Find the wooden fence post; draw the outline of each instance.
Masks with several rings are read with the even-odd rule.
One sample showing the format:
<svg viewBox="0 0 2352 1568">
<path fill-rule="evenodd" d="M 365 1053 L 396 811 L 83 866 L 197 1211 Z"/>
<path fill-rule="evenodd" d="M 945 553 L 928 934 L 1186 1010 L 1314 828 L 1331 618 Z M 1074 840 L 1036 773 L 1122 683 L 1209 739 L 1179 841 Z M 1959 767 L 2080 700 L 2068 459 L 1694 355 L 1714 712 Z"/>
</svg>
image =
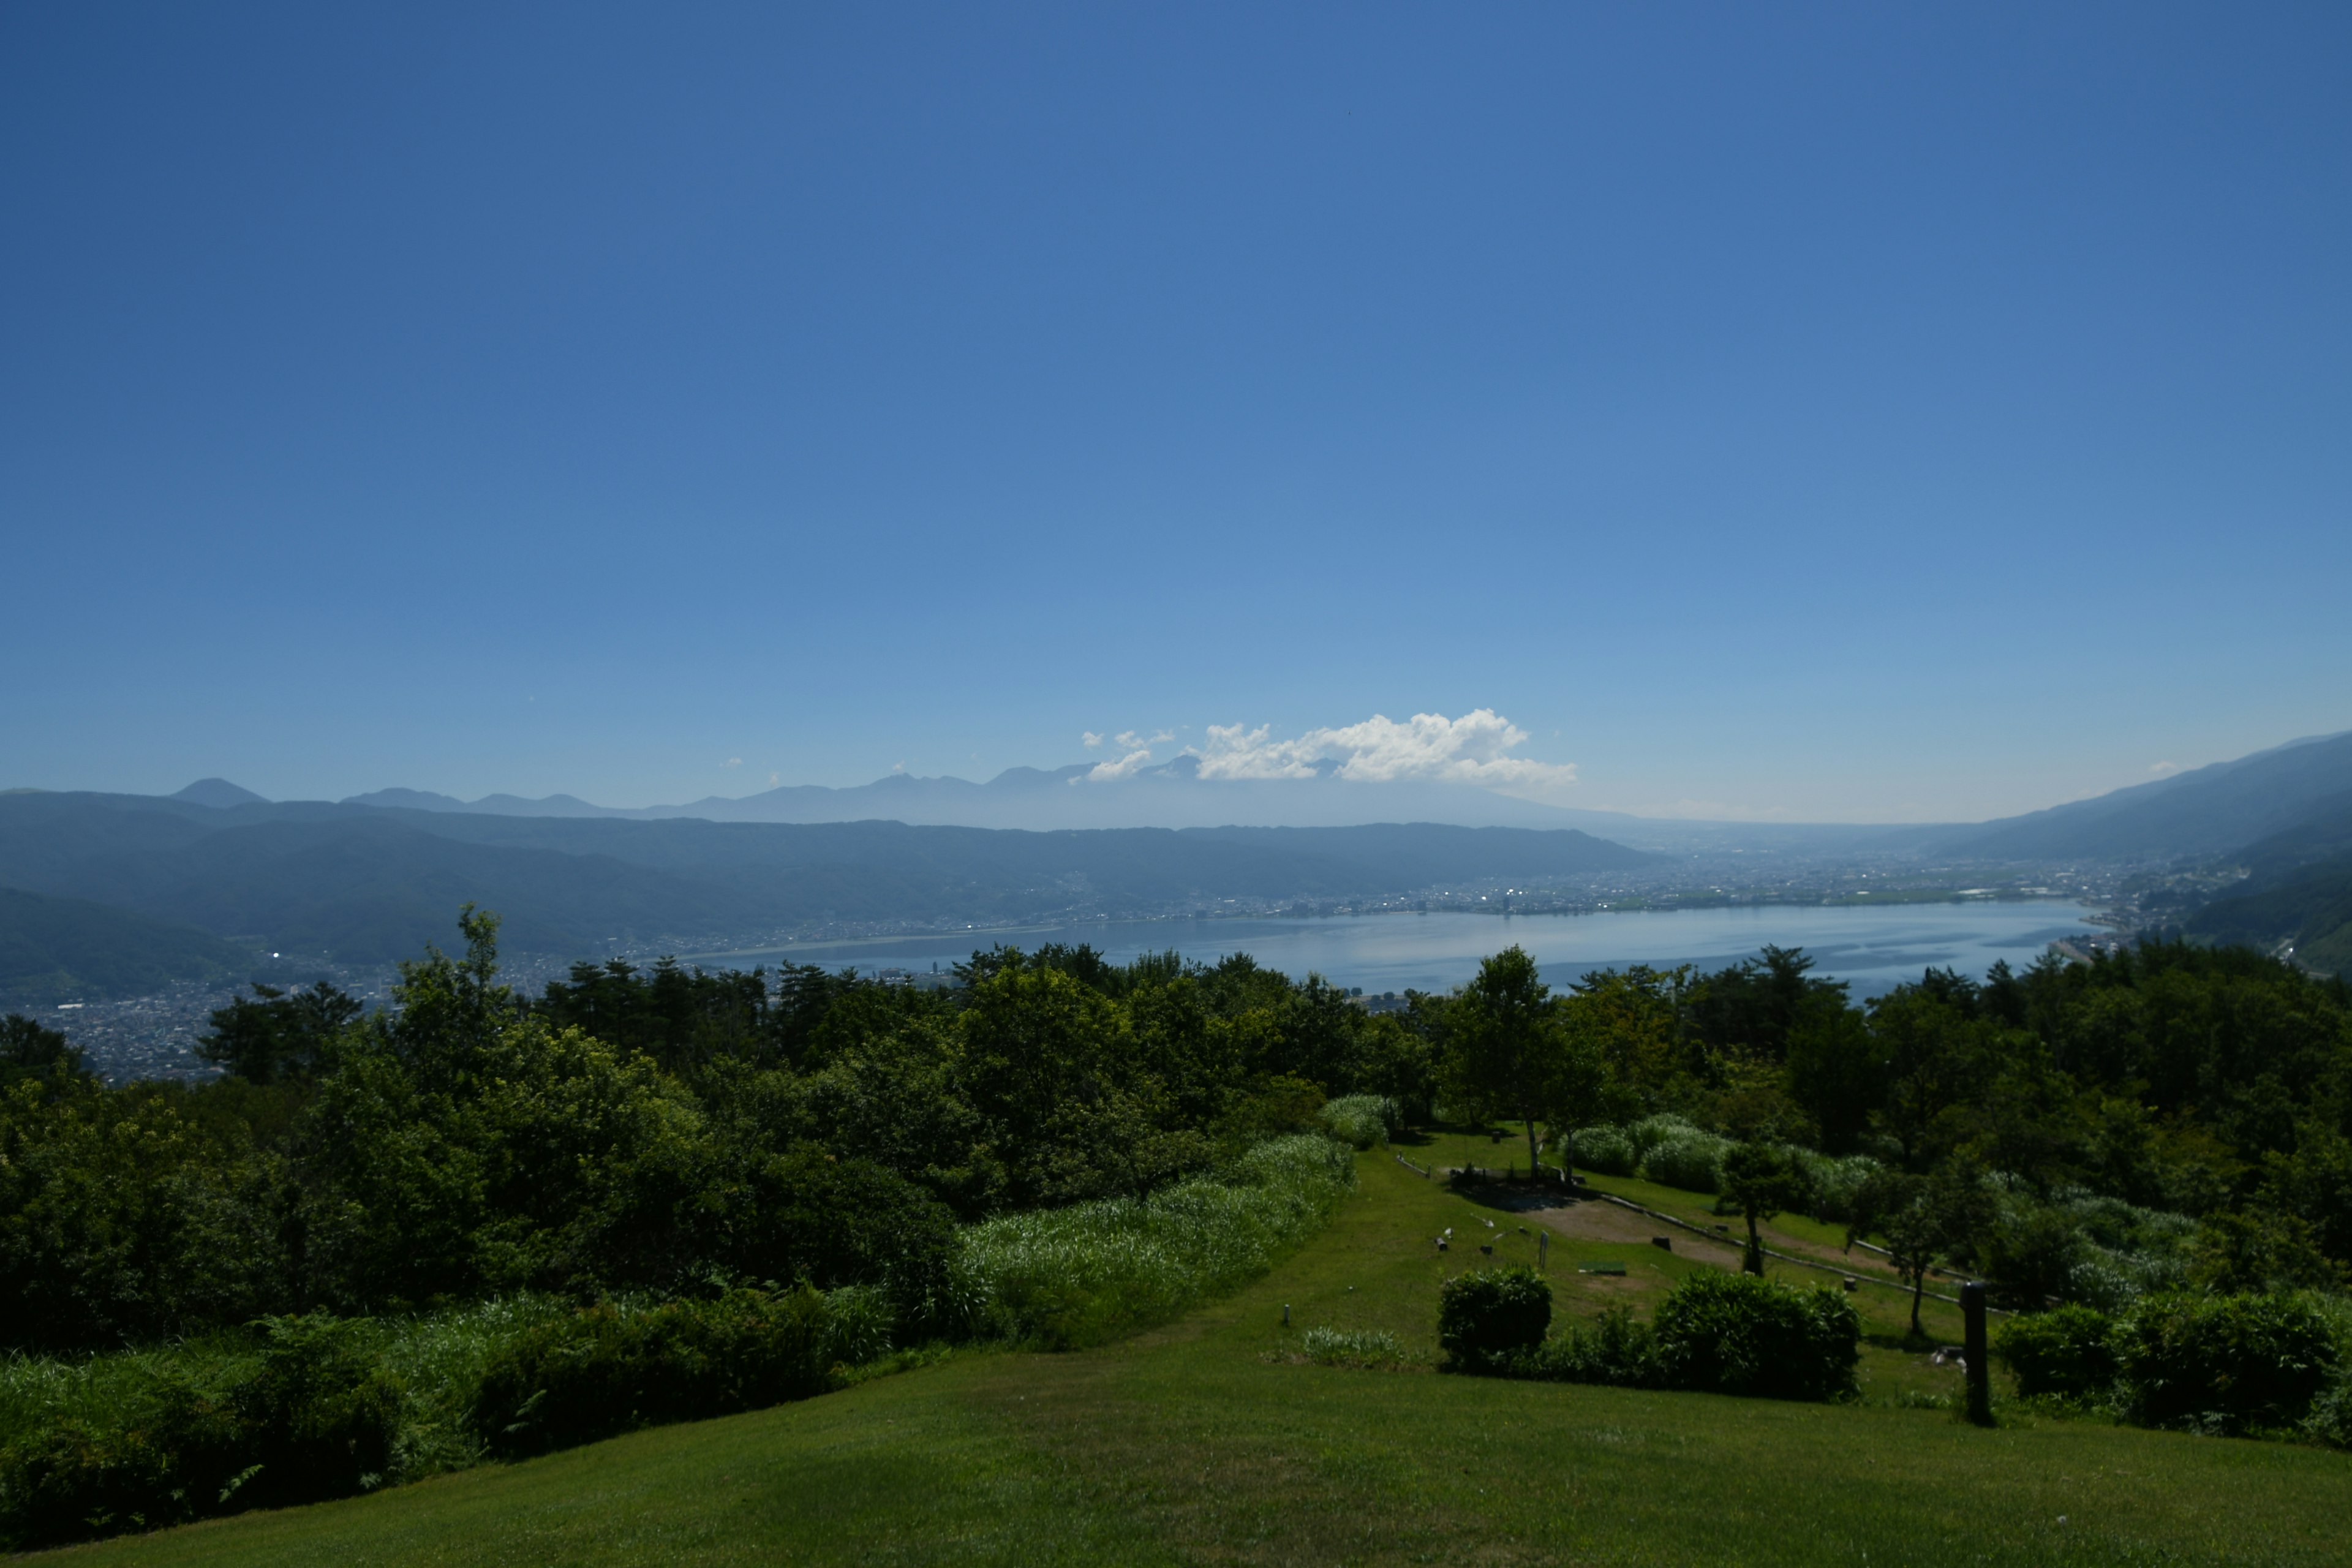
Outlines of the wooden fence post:
<svg viewBox="0 0 2352 1568">
<path fill-rule="evenodd" d="M 1990 1371 L 1986 1318 L 1986 1286 L 1980 1281 L 1963 1282 L 1959 1291 L 1964 1321 L 1964 1352 L 1967 1384 L 1967 1417 L 1981 1426 L 1992 1425 L 1990 1394 Z"/>
</svg>

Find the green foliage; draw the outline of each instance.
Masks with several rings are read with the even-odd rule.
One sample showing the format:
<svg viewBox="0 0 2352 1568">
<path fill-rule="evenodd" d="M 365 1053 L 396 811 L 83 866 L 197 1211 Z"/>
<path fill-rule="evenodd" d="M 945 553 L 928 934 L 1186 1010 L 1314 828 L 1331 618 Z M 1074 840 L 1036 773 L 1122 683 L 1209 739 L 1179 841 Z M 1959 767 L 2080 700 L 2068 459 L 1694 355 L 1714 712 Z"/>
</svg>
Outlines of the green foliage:
<svg viewBox="0 0 2352 1568">
<path fill-rule="evenodd" d="M 1735 1146 L 1730 1141 L 1694 1129 L 1677 1130 L 1650 1146 L 1643 1156 L 1642 1173 L 1648 1179 L 1665 1185 L 1705 1194 L 1719 1193 L 1724 1181 L 1723 1163 Z"/>
<path fill-rule="evenodd" d="M 542 1452 L 647 1426 L 759 1408 L 822 1392 L 828 1384 L 833 1344 L 824 1298 L 806 1287 L 777 1295 L 740 1289 L 711 1300 L 678 1300 L 635 1311 L 605 1303 L 529 1331 L 498 1352 L 482 1374 L 473 1422 L 495 1451 L 508 1456 Z"/>
<path fill-rule="evenodd" d="M 1660 1378 L 1668 1387 L 1775 1398 L 1822 1400 L 1853 1394 L 1861 1323 L 1854 1306 L 1842 1294 L 1821 1289 L 1797 1289 L 1753 1276 L 1700 1273 L 1685 1278 L 1660 1305 L 1653 1326 Z"/>
<path fill-rule="evenodd" d="M 1388 1096 L 1367 1094 L 1343 1097 L 1328 1101 L 1319 1110 L 1320 1122 L 1334 1135 L 1360 1150 L 1376 1147 L 1386 1142 L 1390 1135 L 1401 1128 L 1402 1121 L 1396 1102 Z"/>
<path fill-rule="evenodd" d="M 1516 945 L 1484 961 L 1475 978 L 1458 994 L 1447 1012 L 1441 1083 L 1454 1114 L 1516 1120 L 1526 1128 L 1530 1168 L 1538 1161 L 1538 1121 L 1559 1121 L 1592 1096 L 1598 1085 L 1598 1062 L 1580 1037 L 1562 1026 L 1559 1009 L 1530 955 Z"/>
<path fill-rule="evenodd" d="M 1564 1333 L 1506 1358 L 1502 1369 L 1514 1377 L 1626 1387 L 1664 1387 L 1664 1373 L 1658 1357 L 1656 1339 L 1650 1326 L 1636 1320 L 1628 1308 L 1617 1307 L 1604 1310 L 1590 1327 L 1572 1325 Z"/>
<path fill-rule="evenodd" d="M 2081 1305 L 2064 1305 L 2046 1312 L 2010 1317 L 1993 1338 L 1992 1351 L 2014 1375 L 2019 1394 L 2095 1402 L 2112 1393 L 2118 1371 L 2114 1341 L 2114 1323 L 2105 1314 Z"/>
<path fill-rule="evenodd" d="M 18 1431 L 0 1450 L 0 1540 L 25 1547 L 161 1525 L 248 1507 L 285 1505 L 362 1491 L 390 1478 L 404 1404 L 403 1390 L 363 1345 L 359 1327 L 319 1317 L 270 1320 L 257 1352 L 216 1364 L 205 1379 L 170 1365 L 137 1367 L 118 1384 L 110 1408 Z"/>
<path fill-rule="evenodd" d="M 1722 1199 L 1746 1219 L 1748 1233 L 1746 1268 L 1753 1275 L 1764 1272 L 1759 1225 L 1784 1211 L 1804 1206 L 1811 1194 L 1801 1169 L 1782 1148 L 1752 1141 L 1734 1146 L 1722 1160 Z"/>
<path fill-rule="evenodd" d="M 1326 1327 L 1307 1328 L 1300 1338 L 1300 1347 L 1309 1361 L 1323 1365 L 1367 1368 L 1397 1366 L 1405 1362 L 1404 1352 L 1394 1334 L 1385 1331 L 1345 1331 Z"/>
<path fill-rule="evenodd" d="M 311 1077 L 328 1059 L 337 1038 L 362 1012 L 360 1003 L 322 981 L 307 991 L 286 992 L 256 982 L 253 998 L 236 998 L 210 1016 L 210 1032 L 198 1042 L 196 1055 L 254 1084 L 264 1085 L 285 1079 Z"/>
<path fill-rule="evenodd" d="M 1638 1164 L 1638 1152 L 1626 1130 L 1610 1124 L 1576 1129 L 1562 1151 L 1563 1158 L 1570 1158 L 1581 1168 L 1607 1174 L 1633 1175 Z"/>
<path fill-rule="evenodd" d="M 2339 1362 L 2340 1349 L 2333 1326 L 2315 1302 L 2304 1295 L 2245 1295 L 2217 1297 L 2177 1293 L 2145 1299 L 2116 1322 L 2114 1346 L 2128 1415 L 2140 1423 L 2221 1432 L 2287 1427 L 2302 1422 Z"/>
<path fill-rule="evenodd" d="M 1528 1268 L 1501 1268 L 1471 1271 L 1444 1281 L 1440 1292 L 1438 1338 L 1451 1371 L 1486 1371 L 1503 1365 L 1512 1354 L 1529 1350 L 1544 1342 L 1554 1307 L 1550 1287 L 1542 1275 Z"/>
<path fill-rule="evenodd" d="M 1276 1140 L 1253 1150 L 1220 1176 L 1195 1178 L 1139 1199 L 1114 1199 L 996 1218 L 967 1231 L 958 1279 L 962 1298 L 979 1325 L 1007 1337 L 1059 1348 L 1097 1342 L 1117 1332 L 1161 1320 L 1261 1272 L 1310 1234 L 1354 1184 L 1353 1160 L 1326 1137 L 1303 1135 Z"/>
<path fill-rule="evenodd" d="M 89 1076 L 86 1057 L 79 1048 L 72 1047 L 64 1034 L 47 1028 L 29 1018 L 13 1014 L 0 1018 L 0 1093 L 5 1093 L 18 1083 L 32 1080 L 61 1087 Z"/>
</svg>

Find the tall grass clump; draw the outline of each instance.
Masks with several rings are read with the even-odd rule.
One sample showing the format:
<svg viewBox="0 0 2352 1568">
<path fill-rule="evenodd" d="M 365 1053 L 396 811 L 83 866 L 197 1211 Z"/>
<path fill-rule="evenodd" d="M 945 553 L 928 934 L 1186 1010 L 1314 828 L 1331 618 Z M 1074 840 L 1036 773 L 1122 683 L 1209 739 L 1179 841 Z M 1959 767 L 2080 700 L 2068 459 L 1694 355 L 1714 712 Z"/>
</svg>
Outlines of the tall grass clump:
<svg viewBox="0 0 2352 1568">
<path fill-rule="evenodd" d="M 1722 1187 L 1722 1163 L 1733 1146 L 1727 1140 L 1687 1126 L 1649 1146 L 1642 1160 L 1642 1175 L 1657 1184 L 1698 1193 L 1715 1194 Z"/>
<path fill-rule="evenodd" d="M 1192 1179 L 1141 1199 L 1108 1199 L 1057 1209 L 1002 1216 L 965 1231 L 962 1268 L 979 1304 L 983 1331 L 1060 1348 L 1087 1344 L 1170 1316 L 1258 1275 L 1313 1233 L 1355 1182 L 1352 1157 L 1327 1137 L 1302 1133 L 1261 1143 L 1217 1175 Z"/>
<path fill-rule="evenodd" d="M 1342 1097 L 1327 1101 L 1318 1114 L 1324 1126 L 1334 1135 L 1358 1150 L 1366 1150 L 1383 1144 L 1402 1124 L 1397 1101 L 1387 1096 L 1361 1094 Z"/>
<path fill-rule="evenodd" d="M 1560 1142 L 1559 1152 L 1562 1158 L 1581 1168 L 1607 1174 L 1627 1176 L 1633 1174 L 1638 1165 L 1640 1152 L 1626 1129 L 1612 1125 L 1599 1125 L 1577 1130 Z"/>
<path fill-rule="evenodd" d="M 1883 1168 L 1880 1162 L 1867 1155 L 1832 1156 L 1796 1145 L 1786 1145 L 1786 1151 L 1801 1175 L 1811 1198 L 1811 1210 L 1814 1217 L 1832 1223 L 1852 1220 L 1860 1191 L 1868 1179 Z"/>
</svg>

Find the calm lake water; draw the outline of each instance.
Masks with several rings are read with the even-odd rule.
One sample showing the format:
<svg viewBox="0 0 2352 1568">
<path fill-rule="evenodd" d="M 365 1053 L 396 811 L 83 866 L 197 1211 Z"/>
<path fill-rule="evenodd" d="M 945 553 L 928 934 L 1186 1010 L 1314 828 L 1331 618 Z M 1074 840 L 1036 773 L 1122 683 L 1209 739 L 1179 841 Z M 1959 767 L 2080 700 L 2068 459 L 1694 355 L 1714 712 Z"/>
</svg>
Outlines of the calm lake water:
<svg viewBox="0 0 2352 1568">
<path fill-rule="evenodd" d="M 2070 901 L 2037 900 L 1856 908 L 1782 906 L 1673 911 L 1505 916 L 1451 912 L 1380 914 L 1315 919 L 1251 919 L 1096 922 L 873 940 L 795 944 L 774 952 L 692 955 L 707 968 L 789 962 L 870 970 L 944 971 L 999 941 L 1031 949 L 1045 942 L 1089 943 L 1117 963 L 1169 947 L 1203 962 L 1244 952 L 1297 978 L 1318 972 L 1334 983 L 1372 992 L 1448 989 L 1471 978 L 1483 957 L 1515 942 L 1533 953 L 1549 983 L 1562 986 L 1592 969 L 1690 963 L 1721 968 L 1770 943 L 1805 949 L 1822 973 L 1852 983 L 1857 997 L 1877 994 L 1934 965 L 1979 976 L 1999 958 L 2022 968 L 2056 939 L 2088 933 L 2084 907 Z"/>
</svg>

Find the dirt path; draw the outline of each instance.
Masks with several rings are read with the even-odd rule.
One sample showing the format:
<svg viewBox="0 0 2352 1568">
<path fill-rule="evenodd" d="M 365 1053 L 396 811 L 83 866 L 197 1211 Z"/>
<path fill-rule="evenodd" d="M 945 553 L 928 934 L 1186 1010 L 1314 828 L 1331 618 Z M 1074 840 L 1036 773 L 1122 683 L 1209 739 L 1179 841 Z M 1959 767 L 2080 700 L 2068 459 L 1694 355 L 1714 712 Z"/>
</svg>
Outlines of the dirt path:
<svg viewBox="0 0 2352 1568">
<path fill-rule="evenodd" d="M 1502 1193 L 1486 1198 L 1494 1206 L 1510 1211 L 1559 1235 L 1581 1239 L 1648 1246 L 1654 1236 L 1669 1235 L 1675 1254 L 1734 1270 L 1739 1264 L 1739 1249 L 1727 1243 L 1718 1243 L 1654 1222 L 1646 1216 L 1597 1198 L 1570 1198 L 1557 1194 Z"/>
</svg>

